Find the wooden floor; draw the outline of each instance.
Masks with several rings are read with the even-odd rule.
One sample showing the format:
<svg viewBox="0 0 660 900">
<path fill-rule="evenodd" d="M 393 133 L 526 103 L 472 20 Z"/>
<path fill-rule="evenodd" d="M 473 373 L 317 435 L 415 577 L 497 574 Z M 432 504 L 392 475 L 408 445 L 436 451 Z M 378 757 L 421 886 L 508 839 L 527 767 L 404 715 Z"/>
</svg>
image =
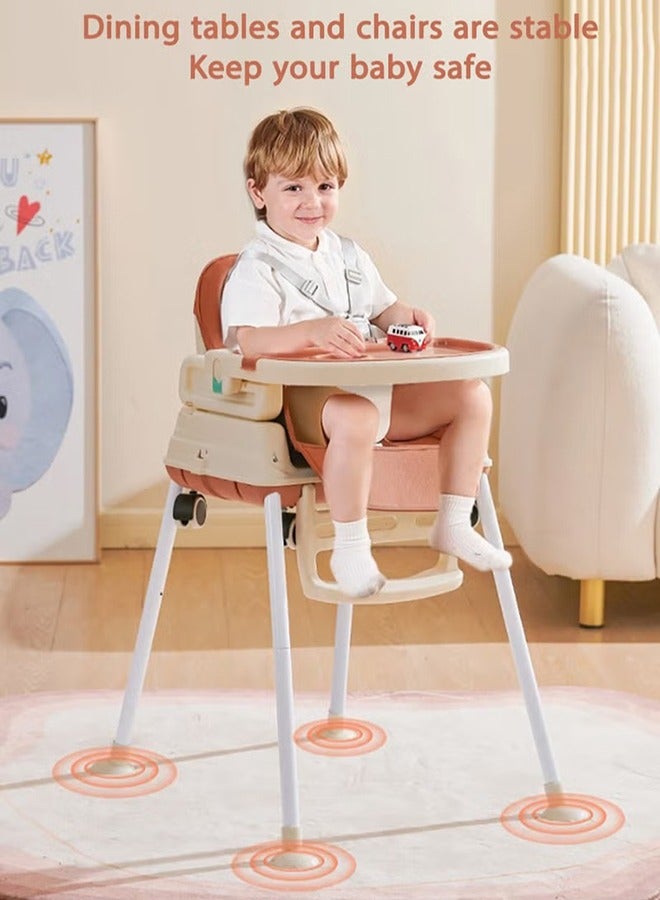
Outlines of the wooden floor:
<svg viewBox="0 0 660 900">
<path fill-rule="evenodd" d="M 31 691 L 123 687 L 154 551 L 107 550 L 98 565 L 0 566 L 0 652 L 6 661 L 0 672 L 0 692 L 6 695 Z M 174 551 L 146 687 L 263 688 L 273 685 L 265 551 L 259 549 L 179 550 Z M 491 576 L 466 569 L 464 584 L 457 592 L 413 603 L 355 608 L 350 690 L 473 690 L 515 687 L 515 675 Z M 584 684 L 660 697 L 660 582 L 608 584 L 605 628 L 596 630 L 577 627 L 578 585 L 566 579 L 544 575 L 514 547 L 514 583 L 540 684 Z M 335 607 L 306 600 L 300 593 L 293 554 L 287 551 L 291 629 L 296 686 L 306 690 L 325 690 L 330 678 Z M 383 550 L 379 561 L 384 572 L 392 576 L 425 568 L 432 552 L 417 548 Z"/>
</svg>

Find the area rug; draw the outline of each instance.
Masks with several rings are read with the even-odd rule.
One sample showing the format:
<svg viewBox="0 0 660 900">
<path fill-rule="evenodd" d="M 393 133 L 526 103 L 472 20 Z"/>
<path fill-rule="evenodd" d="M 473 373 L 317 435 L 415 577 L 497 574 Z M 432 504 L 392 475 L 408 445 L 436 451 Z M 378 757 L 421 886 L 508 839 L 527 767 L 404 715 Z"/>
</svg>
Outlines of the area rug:
<svg viewBox="0 0 660 900">
<path fill-rule="evenodd" d="M 518 811 L 533 804 L 542 792 L 542 777 L 520 693 L 403 693 L 349 697 L 348 715 L 364 724 L 370 735 L 382 735 L 373 752 L 342 756 L 297 750 L 303 838 L 312 845 L 330 848 L 332 876 L 319 886 L 314 874 L 293 884 L 284 874 L 265 883 L 253 879 L 257 849 L 279 840 L 281 821 L 274 696 L 268 692 L 159 692 L 146 694 L 139 709 L 132 747 L 140 763 L 132 780 L 76 777 L 112 739 L 121 700 L 117 692 L 34 694 L 0 700 L 0 897 L 87 900 L 175 900 L 317 896 L 333 900 L 413 900 L 651 900 L 660 897 L 660 703 L 621 693 L 574 688 L 543 689 L 544 710 L 556 762 L 565 792 L 590 799 L 601 820 L 558 841 L 533 828 L 516 833 Z M 306 694 L 297 696 L 296 719 L 299 725 L 324 718 L 326 697 Z"/>
</svg>

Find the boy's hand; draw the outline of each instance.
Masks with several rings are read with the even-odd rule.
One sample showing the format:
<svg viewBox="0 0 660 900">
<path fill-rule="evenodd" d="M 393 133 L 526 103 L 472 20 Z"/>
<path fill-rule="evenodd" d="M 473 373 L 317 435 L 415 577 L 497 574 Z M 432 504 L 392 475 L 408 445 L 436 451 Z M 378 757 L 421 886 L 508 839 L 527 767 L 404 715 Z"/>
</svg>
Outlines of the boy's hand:
<svg viewBox="0 0 660 900">
<path fill-rule="evenodd" d="M 413 323 L 422 327 L 426 333 L 429 341 L 434 337 L 435 329 L 435 321 L 432 315 L 426 310 L 418 308 L 412 308 L 413 318 Z"/>
<path fill-rule="evenodd" d="M 314 346 L 320 349 L 331 353 L 335 356 L 353 358 L 365 354 L 365 341 L 356 325 L 344 318 L 333 316 L 311 320 L 307 323 L 309 327 L 309 337 Z"/>
</svg>

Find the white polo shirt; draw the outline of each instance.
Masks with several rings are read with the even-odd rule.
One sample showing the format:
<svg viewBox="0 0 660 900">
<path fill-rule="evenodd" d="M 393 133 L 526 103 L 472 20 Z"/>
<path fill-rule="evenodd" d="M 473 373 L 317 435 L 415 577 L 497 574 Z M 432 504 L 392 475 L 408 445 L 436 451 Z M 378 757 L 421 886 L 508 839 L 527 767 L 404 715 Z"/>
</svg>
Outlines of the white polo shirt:
<svg viewBox="0 0 660 900">
<path fill-rule="evenodd" d="M 256 236 L 242 251 L 224 286 L 221 307 L 223 338 L 228 349 L 239 350 L 236 342 L 229 334 L 229 329 L 244 326 L 262 327 L 287 325 L 332 314 L 305 296 L 267 262 L 256 258 L 256 254 L 265 253 L 280 259 L 287 266 L 306 278 L 323 283 L 330 306 L 339 316 L 347 314 L 349 304 L 345 274 L 345 263 L 339 237 L 327 228 L 321 232 L 317 249 L 313 251 L 278 235 L 261 219 L 256 225 Z M 370 319 L 376 318 L 396 300 L 396 295 L 384 284 L 376 267 L 369 256 L 359 245 L 355 245 L 362 279 L 361 298 L 366 308 L 360 310 Z M 369 386 L 348 386 L 343 389 L 369 399 L 378 408 L 380 421 L 376 440 L 380 441 L 389 430 L 392 385 Z"/>
<path fill-rule="evenodd" d="M 348 298 L 345 275 L 345 265 L 339 237 L 327 228 L 321 232 L 317 249 L 313 251 L 278 235 L 263 221 L 257 221 L 256 236 L 242 251 L 237 263 L 224 286 L 221 309 L 223 335 L 226 339 L 229 328 L 248 325 L 257 327 L 287 325 L 306 320 L 325 317 L 329 313 L 309 299 L 266 262 L 255 257 L 259 253 L 267 253 L 279 259 L 302 276 L 323 284 L 332 309 L 340 316 L 348 312 Z M 387 288 L 368 254 L 357 245 L 358 265 L 363 277 L 360 296 L 367 302 L 366 314 L 369 319 L 374 319 L 396 300 L 395 294 Z"/>
</svg>

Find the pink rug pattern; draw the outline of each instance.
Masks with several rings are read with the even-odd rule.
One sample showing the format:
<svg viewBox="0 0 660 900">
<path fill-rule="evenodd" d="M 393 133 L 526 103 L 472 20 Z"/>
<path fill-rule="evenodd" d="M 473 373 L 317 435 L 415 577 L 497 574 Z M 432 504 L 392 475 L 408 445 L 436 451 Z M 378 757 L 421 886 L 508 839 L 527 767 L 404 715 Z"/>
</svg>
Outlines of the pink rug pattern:
<svg viewBox="0 0 660 900">
<path fill-rule="evenodd" d="M 346 714 L 384 728 L 387 739 L 377 752 L 348 758 L 297 752 L 303 838 L 339 848 L 356 862 L 348 880 L 321 890 L 252 887 L 236 877 L 231 865 L 239 851 L 280 838 L 280 809 L 274 695 L 263 692 L 155 692 L 143 696 L 133 741 L 145 756 L 144 770 L 165 756 L 168 775 L 153 793 L 90 795 L 64 788 L 53 775 L 54 765 L 69 756 L 90 754 L 111 743 L 122 696 L 115 691 L 36 694 L 0 699 L 0 898 L 88 900 L 184 900 L 318 896 L 332 900 L 414 900 L 657 900 L 660 894 L 660 703 L 621 693 L 577 688 L 549 688 L 541 692 L 553 749 L 565 791 L 602 799 L 606 814 L 624 813 L 617 831 L 601 839 L 551 845 L 511 834 L 499 820 L 507 806 L 542 793 L 542 778 L 520 693 L 405 693 L 351 696 Z M 296 702 L 296 726 L 323 718 L 327 697 L 301 693 Z"/>
</svg>

